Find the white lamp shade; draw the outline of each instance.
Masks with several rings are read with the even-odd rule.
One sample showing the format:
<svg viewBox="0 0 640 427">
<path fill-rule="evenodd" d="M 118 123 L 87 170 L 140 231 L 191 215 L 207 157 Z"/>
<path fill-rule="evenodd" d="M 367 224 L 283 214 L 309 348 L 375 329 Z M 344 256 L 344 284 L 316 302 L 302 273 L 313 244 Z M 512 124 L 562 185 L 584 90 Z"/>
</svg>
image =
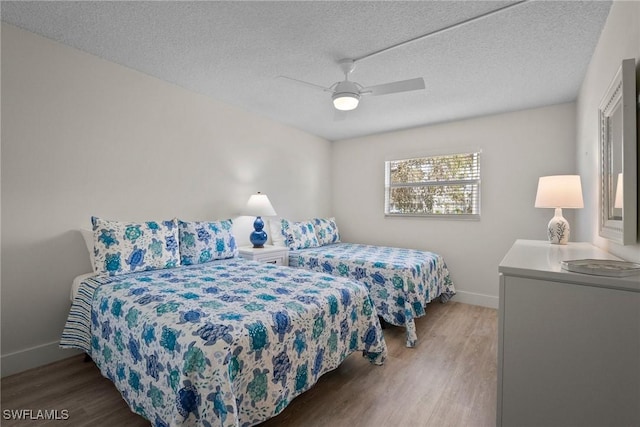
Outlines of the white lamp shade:
<svg viewBox="0 0 640 427">
<path fill-rule="evenodd" d="M 623 208 L 623 174 L 619 173 L 617 177 L 616 193 L 615 194 L 614 208 Z"/>
<path fill-rule="evenodd" d="M 556 175 L 554 176 L 548 176 L 540 177 L 539 179 L 535 203 L 535 207 L 540 208 L 584 208 L 582 192 L 581 181 L 579 175 Z"/>
<path fill-rule="evenodd" d="M 265 194 L 257 193 L 258 194 L 251 195 L 247 203 L 245 210 L 245 215 L 256 216 L 273 216 L 277 215 L 267 196 Z"/>
</svg>

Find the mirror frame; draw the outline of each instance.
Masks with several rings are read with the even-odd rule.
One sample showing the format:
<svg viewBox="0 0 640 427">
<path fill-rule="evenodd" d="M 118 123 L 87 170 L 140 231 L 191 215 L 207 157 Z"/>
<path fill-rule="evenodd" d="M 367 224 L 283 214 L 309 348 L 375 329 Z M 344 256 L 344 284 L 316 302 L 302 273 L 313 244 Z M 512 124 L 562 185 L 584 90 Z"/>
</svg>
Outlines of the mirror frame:
<svg viewBox="0 0 640 427">
<path fill-rule="evenodd" d="M 637 171 L 638 155 L 637 124 L 637 120 L 635 77 L 635 59 L 624 59 L 601 102 L 599 109 L 600 168 L 599 209 L 599 235 L 621 245 L 636 244 L 638 231 L 637 198 Z M 612 175 L 618 171 L 611 171 L 614 144 L 613 135 L 618 135 L 620 139 L 620 153 L 615 153 L 616 157 L 621 155 L 623 195 L 621 213 L 621 218 L 610 216 L 616 195 Z M 612 120 L 613 114 L 622 114 L 616 120 Z M 614 122 L 619 128 L 614 129 Z"/>
</svg>

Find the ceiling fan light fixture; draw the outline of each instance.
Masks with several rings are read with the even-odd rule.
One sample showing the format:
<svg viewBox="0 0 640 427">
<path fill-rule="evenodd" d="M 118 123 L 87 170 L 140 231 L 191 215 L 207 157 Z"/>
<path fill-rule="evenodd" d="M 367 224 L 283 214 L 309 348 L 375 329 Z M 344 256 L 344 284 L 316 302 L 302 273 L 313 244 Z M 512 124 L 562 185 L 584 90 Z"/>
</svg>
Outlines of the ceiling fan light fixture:
<svg viewBox="0 0 640 427">
<path fill-rule="evenodd" d="M 354 110 L 359 104 L 360 95 L 356 93 L 346 92 L 336 93 L 332 96 L 334 106 L 337 110 L 346 111 Z"/>
</svg>

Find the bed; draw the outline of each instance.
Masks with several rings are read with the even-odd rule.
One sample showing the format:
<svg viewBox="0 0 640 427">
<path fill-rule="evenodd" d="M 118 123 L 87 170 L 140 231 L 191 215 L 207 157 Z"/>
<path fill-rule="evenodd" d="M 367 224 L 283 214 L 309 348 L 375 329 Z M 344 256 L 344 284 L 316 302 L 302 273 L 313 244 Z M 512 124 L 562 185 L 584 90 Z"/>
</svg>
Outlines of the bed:
<svg viewBox="0 0 640 427">
<path fill-rule="evenodd" d="M 436 300 L 447 302 L 455 293 L 455 288 L 443 257 L 433 252 L 341 242 L 339 230 L 334 218 L 316 218 L 307 221 L 293 222 L 283 218 L 270 220 L 270 227 L 273 244 L 289 247 L 289 266 L 301 268 L 356 280 L 367 287 L 378 314 L 387 322 L 393 325 L 406 327 L 406 347 L 414 347 L 417 341 L 416 329 L 414 319 L 424 315 L 429 302 Z"/>
<path fill-rule="evenodd" d="M 414 347 L 417 340 L 416 329 L 414 319 L 424 315 L 429 302 L 436 300 L 446 302 L 456 293 L 445 262 L 440 255 L 430 252 L 398 248 L 348 243 L 336 243 L 325 246 L 289 251 L 289 266 L 301 268 L 356 280 L 368 288 L 378 314 L 388 323 L 406 328 L 406 347 Z"/>
<path fill-rule="evenodd" d="M 199 264 L 114 275 L 89 275 L 77 280 L 74 298 L 61 340 L 61 347 L 82 349 L 91 356 L 103 375 L 113 382 L 131 409 L 147 419 L 155 426 L 252 426 L 280 413 L 291 400 L 311 387 L 321 375 L 335 368 L 350 354 L 359 350 L 373 364 L 383 364 L 387 351 L 377 314 L 366 288 L 357 282 L 329 275 L 241 259 L 233 257 Z"/>
</svg>

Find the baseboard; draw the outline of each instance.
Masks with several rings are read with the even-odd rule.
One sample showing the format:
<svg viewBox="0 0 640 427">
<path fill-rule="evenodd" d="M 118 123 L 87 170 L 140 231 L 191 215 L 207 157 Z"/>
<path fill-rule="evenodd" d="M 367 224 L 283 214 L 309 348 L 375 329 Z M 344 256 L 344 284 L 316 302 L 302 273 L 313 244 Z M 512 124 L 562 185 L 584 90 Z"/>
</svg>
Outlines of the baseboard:
<svg viewBox="0 0 640 427">
<path fill-rule="evenodd" d="M 491 308 L 498 309 L 499 302 L 499 298 L 497 296 L 493 296 L 464 291 L 456 290 L 456 295 L 452 299 L 452 301 L 455 301 L 468 304 L 482 306 Z"/>
<path fill-rule="evenodd" d="M 81 350 L 61 349 L 58 341 L 41 345 L 16 352 L 7 354 L 1 356 L 1 377 L 7 376 L 45 365 L 53 362 L 80 354 Z"/>
</svg>

